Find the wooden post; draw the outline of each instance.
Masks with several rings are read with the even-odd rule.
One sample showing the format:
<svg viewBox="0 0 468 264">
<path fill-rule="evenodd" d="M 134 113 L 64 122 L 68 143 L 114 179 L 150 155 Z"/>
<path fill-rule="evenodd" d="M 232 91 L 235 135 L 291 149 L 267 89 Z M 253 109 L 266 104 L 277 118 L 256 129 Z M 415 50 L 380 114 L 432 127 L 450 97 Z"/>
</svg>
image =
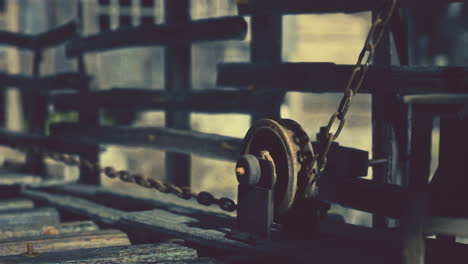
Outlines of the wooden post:
<svg viewBox="0 0 468 264">
<path fill-rule="evenodd" d="M 406 182 L 407 187 L 411 194 L 410 197 L 408 210 L 401 220 L 400 223 L 402 234 L 402 263 L 407 264 L 424 264 L 425 258 L 425 238 L 423 230 L 424 222 L 424 216 L 426 215 L 427 195 L 427 188 L 430 176 L 431 148 L 433 121 L 432 115 L 427 107 L 423 105 L 408 105 L 407 109 L 408 123 L 408 132 L 407 136 L 409 145 L 405 154 L 406 157 L 403 172 L 403 178 Z"/>
<path fill-rule="evenodd" d="M 191 46 L 187 43 L 175 43 L 165 47 L 165 86 L 167 91 L 180 94 L 187 93 L 191 88 Z M 166 152 L 166 179 L 171 182 L 179 186 L 189 187 L 191 175 L 191 159 L 189 155 L 169 152 Z M 165 15 L 167 24 L 171 24 L 182 23 L 190 21 L 190 4 L 188 0 L 165 0 Z M 187 130 L 191 130 L 190 121 L 190 113 L 186 111 L 166 111 L 166 127 L 171 128 Z"/>
<path fill-rule="evenodd" d="M 45 135 L 47 116 L 47 101 L 45 96 L 38 94 L 30 95 L 32 94 L 23 95 L 23 108 L 26 114 L 28 125 L 28 132 L 41 135 Z M 46 177 L 44 158 L 40 153 L 27 152 L 25 168 L 27 172 L 39 175 Z M 37 48 L 34 52 L 32 74 L 34 78 L 40 77 L 40 68 L 42 60 L 43 51 Z M 41 89 L 37 87 L 31 90 Z"/>
<path fill-rule="evenodd" d="M 255 64 L 267 64 L 271 65 L 282 63 L 282 16 L 274 15 L 255 15 L 251 17 L 251 62 Z M 284 98 L 285 92 L 278 89 L 278 92 L 274 94 L 271 103 L 267 109 L 259 109 L 259 111 L 251 115 L 251 121 L 252 123 L 259 119 L 265 118 L 280 119 L 280 108 Z M 253 87 L 257 90 L 261 90 L 262 87 Z"/>
<path fill-rule="evenodd" d="M 84 103 L 79 111 L 79 123 L 80 127 L 85 128 L 91 128 L 99 126 L 99 109 L 95 107 L 91 107 L 85 104 Z M 93 184 L 100 185 L 100 173 L 85 167 L 80 167 L 80 177 L 79 182 L 85 184 Z M 80 159 L 85 159 L 93 163 L 99 163 L 99 145 L 92 149 L 87 153 L 80 155 Z M 86 75 L 86 68 L 84 55 L 81 54 L 77 57 L 78 71 L 81 74 Z M 78 14 L 80 26 L 80 33 L 84 32 L 83 31 L 83 24 L 82 1 L 78 1 Z M 86 82 L 86 86 L 82 87 L 81 94 L 84 96 L 90 93 L 91 89 L 89 82 Z"/>
<path fill-rule="evenodd" d="M 373 167 L 373 180 L 378 183 L 395 183 L 392 179 L 393 172 L 392 171 L 394 161 L 392 153 L 393 144 L 395 140 L 393 133 L 393 125 L 389 119 L 392 109 L 395 109 L 389 101 L 393 98 L 388 95 L 390 94 L 382 91 L 384 90 L 388 91 L 390 89 L 384 89 L 386 85 L 391 85 L 389 78 L 386 80 L 382 80 L 381 87 L 373 87 L 372 96 L 372 159 L 387 159 L 388 163 Z M 391 65 L 391 58 L 390 33 L 386 32 L 384 37 L 377 51 L 373 65 L 380 66 L 387 66 Z M 387 220 L 383 215 L 373 215 L 373 226 L 378 229 L 385 229 L 388 225 Z M 375 18 L 376 13 L 373 13 L 373 21 Z"/>
</svg>

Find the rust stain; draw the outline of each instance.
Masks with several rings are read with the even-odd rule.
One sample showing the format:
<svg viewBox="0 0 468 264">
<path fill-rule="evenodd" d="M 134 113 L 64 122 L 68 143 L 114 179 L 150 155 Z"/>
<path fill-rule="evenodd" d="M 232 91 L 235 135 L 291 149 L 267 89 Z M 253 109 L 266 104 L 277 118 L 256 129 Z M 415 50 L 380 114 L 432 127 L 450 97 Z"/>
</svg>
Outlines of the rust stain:
<svg viewBox="0 0 468 264">
<path fill-rule="evenodd" d="M 52 226 L 48 226 L 43 229 L 43 234 L 46 235 L 58 235 L 59 233 L 59 231 L 54 227 Z"/>
</svg>

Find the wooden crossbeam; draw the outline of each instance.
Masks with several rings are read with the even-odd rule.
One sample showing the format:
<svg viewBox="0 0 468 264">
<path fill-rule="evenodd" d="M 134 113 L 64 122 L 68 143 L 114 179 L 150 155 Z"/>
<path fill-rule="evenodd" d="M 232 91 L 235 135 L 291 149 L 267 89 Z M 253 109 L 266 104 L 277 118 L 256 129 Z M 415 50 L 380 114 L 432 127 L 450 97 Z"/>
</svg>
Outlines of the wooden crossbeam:
<svg viewBox="0 0 468 264">
<path fill-rule="evenodd" d="M 218 72 L 217 85 L 222 86 L 266 86 L 272 88 L 280 88 L 291 91 L 313 92 L 317 93 L 326 92 L 343 92 L 354 67 L 353 65 L 337 65 L 333 63 L 298 63 L 266 64 L 234 63 L 227 63 L 218 65 Z M 387 78 L 391 81 L 389 88 L 402 93 L 464 93 L 468 92 L 468 67 L 441 67 L 371 66 L 360 92 L 367 93 L 377 90 L 388 89 L 381 81 Z"/>
<path fill-rule="evenodd" d="M 243 1 L 239 1 L 238 7 L 240 15 L 269 14 L 295 14 L 318 13 L 335 13 L 346 12 L 344 13 L 358 12 L 374 10 L 380 8 L 385 3 L 384 0 L 333 0 L 329 1 L 307 0 L 247 0 Z M 429 1 L 421 0 L 398 0 L 399 7 L 409 8 L 427 8 L 429 5 L 435 7 L 454 2 L 464 2 L 461 0 L 433 0 Z"/>
<path fill-rule="evenodd" d="M 79 109 L 82 104 L 99 108 L 109 108 L 131 110 L 135 111 L 148 110 L 185 110 L 194 112 L 211 113 L 250 113 L 255 112 L 267 107 L 275 97 L 275 93 L 268 91 L 253 93 L 247 91 L 231 90 L 212 90 L 192 91 L 185 94 L 176 93 L 159 90 L 120 88 L 116 89 L 97 91 L 86 94 L 72 93 L 59 93 L 50 95 L 50 102 L 54 105 L 54 109 L 59 111 Z"/>
<path fill-rule="evenodd" d="M 72 138 L 74 142 L 80 142 L 79 144 L 93 145 L 100 144 L 110 144 L 145 147 L 151 147 L 173 152 L 188 154 L 193 154 L 215 159 L 228 160 L 237 160 L 240 154 L 240 146 L 243 139 L 206 133 L 165 128 L 147 127 L 111 127 L 85 128 L 70 124 L 58 124 L 50 129 L 59 135 L 61 139 Z"/>
<path fill-rule="evenodd" d="M 52 224 L 46 224 L 36 223 L 28 225 L 3 227 L 0 228 L 0 241 L 30 237 L 40 237 L 53 236 L 63 234 L 74 234 L 82 232 L 90 232 L 99 230 L 99 228 L 94 222 L 90 221 L 77 221 L 75 222 L 68 222 Z"/>
<path fill-rule="evenodd" d="M 35 257 L 19 256 L 14 256 L 0 257 L 0 263 L 7 263 L 40 264 L 51 264 L 74 263 L 88 264 L 111 263 L 125 263 L 130 264 L 153 263 L 181 263 L 201 264 L 216 263 L 208 259 L 198 259 L 196 250 L 173 243 L 161 243 L 159 244 L 151 244 L 124 246 L 107 247 L 88 249 L 80 249 L 58 252 L 52 252 L 45 254 L 41 254 Z"/>
<path fill-rule="evenodd" d="M 67 72 L 41 77 L 32 77 L 20 75 L 14 75 L 10 74 L 0 73 L 0 85 L 3 87 L 14 87 L 19 89 L 23 92 L 40 92 L 44 93 L 51 90 L 68 89 L 78 90 L 84 86 L 88 82 L 90 78 L 81 74 L 74 72 Z"/>
<path fill-rule="evenodd" d="M 50 236 L 31 238 L 25 241 L 33 244 L 35 252 L 42 253 L 71 250 L 77 249 L 122 246 L 131 245 L 127 235 L 121 231 L 117 230 L 97 230 L 99 231 L 86 232 L 75 234 L 72 233 Z M 26 244 L 23 238 L 18 238 L 0 242 L 0 256 L 18 255 L 26 252 Z"/>
<path fill-rule="evenodd" d="M 243 39 L 247 31 L 247 25 L 245 21 L 242 17 L 225 17 L 223 18 L 212 18 L 171 25 L 144 25 L 122 28 L 114 31 L 104 32 L 97 35 L 75 39 L 70 42 L 66 47 L 67 56 L 74 57 L 83 53 L 109 50 L 126 47 L 157 45 L 167 45 L 173 43 L 196 41 L 227 40 L 228 39 Z"/>
<path fill-rule="evenodd" d="M 0 31 L 0 43 L 8 45 L 14 46 L 21 49 L 26 49 L 35 51 L 43 49 L 60 44 L 72 38 L 76 35 L 77 26 L 76 22 L 73 21 L 68 23 L 41 34 L 35 35 L 29 35 L 20 33 L 16 33 L 4 31 Z"/>
<path fill-rule="evenodd" d="M 27 225 L 36 224 L 55 224 L 59 222 L 60 218 L 59 214 L 57 210 L 53 208 L 35 208 L 31 209 L 27 209 L 15 210 L 9 212 L 7 211 L 0 214 L 0 227 L 15 226 Z"/>
</svg>

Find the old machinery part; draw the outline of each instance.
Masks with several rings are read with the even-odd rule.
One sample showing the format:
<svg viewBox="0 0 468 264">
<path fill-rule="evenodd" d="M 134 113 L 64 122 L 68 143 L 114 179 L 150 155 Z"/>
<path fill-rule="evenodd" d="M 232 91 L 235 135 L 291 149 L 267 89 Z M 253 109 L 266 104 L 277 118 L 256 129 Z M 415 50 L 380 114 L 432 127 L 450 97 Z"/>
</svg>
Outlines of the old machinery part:
<svg viewBox="0 0 468 264">
<path fill-rule="evenodd" d="M 264 119 L 256 122 L 249 130 L 245 136 L 241 150 L 241 155 L 250 154 L 255 156 L 264 151 L 268 151 L 274 164 L 276 177 L 274 185 L 274 214 L 275 220 L 279 220 L 283 214 L 287 212 L 292 206 L 299 189 L 305 189 L 304 184 L 309 183 L 314 176 L 312 163 L 314 152 L 308 136 L 299 124 L 292 120 L 286 119 L 275 121 L 268 119 Z"/>
</svg>

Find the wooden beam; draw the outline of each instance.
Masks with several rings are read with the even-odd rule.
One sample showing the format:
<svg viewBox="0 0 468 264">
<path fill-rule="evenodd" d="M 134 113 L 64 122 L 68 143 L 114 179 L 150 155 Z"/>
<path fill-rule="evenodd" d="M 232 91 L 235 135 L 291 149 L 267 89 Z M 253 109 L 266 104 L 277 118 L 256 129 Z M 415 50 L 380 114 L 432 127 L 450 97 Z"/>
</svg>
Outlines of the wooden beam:
<svg viewBox="0 0 468 264">
<path fill-rule="evenodd" d="M 26 209 L 34 208 L 34 204 L 32 200 L 21 198 L 16 198 L 12 199 L 0 200 L 0 213 L 3 211 L 11 210 Z"/>
<path fill-rule="evenodd" d="M 43 49 L 48 47 L 57 45 L 62 43 L 74 37 L 76 33 L 77 23 L 73 21 L 63 25 L 46 32 L 40 34 L 34 35 L 29 35 L 20 33 L 16 33 L 4 31 L 0 31 L 0 43 L 13 46 L 22 49 L 26 49 L 34 51 Z"/>
<path fill-rule="evenodd" d="M 218 65 L 217 85 L 222 86 L 266 86 L 271 89 L 280 88 L 289 91 L 314 92 L 343 92 L 354 67 L 353 65 L 337 65 L 333 63 L 292 63 L 270 64 L 230 63 Z M 383 90 L 398 91 L 404 94 L 413 93 L 468 93 L 468 67 L 436 67 L 392 66 L 371 66 L 360 92 L 365 93 L 370 93 L 375 90 Z M 390 85 L 382 86 L 382 78 L 389 78 Z"/>
<path fill-rule="evenodd" d="M 60 222 L 60 218 L 59 214 L 57 210 L 52 208 L 34 208 L 32 209 L 28 209 L 16 210 L 7 212 L 0 213 L 0 227 L 12 226 L 16 226 L 36 224 L 55 224 Z"/>
<path fill-rule="evenodd" d="M 333 0 L 325 2 L 321 1 L 297 0 L 286 1 L 280 0 L 251 0 L 247 1 L 241 1 L 247 4 L 238 4 L 240 15 L 261 14 L 294 14 L 317 13 L 337 13 L 344 12 L 346 13 L 368 11 L 380 8 L 385 3 L 384 0 Z M 438 6 L 442 4 L 447 4 L 453 2 L 464 2 L 461 0 L 436 0 L 428 2 L 423 0 L 398 0 L 399 7 L 426 8 L 429 6 Z"/>
<path fill-rule="evenodd" d="M 78 221 L 76 222 L 68 222 L 53 224 L 44 224 L 42 225 L 38 223 L 30 225 L 7 227 L 0 227 L 0 241 L 30 237 L 42 237 L 53 236 L 63 234 L 74 234 L 79 233 L 96 231 L 100 228 L 96 224 L 91 221 Z"/>
<path fill-rule="evenodd" d="M 71 263 L 92 264 L 107 263 L 111 264 L 124 263 L 130 264 L 151 263 L 178 263 L 182 264 L 187 263 L 195 264 L 200 263 L 214 263 L 205 259 L 197 259 L 197 254 L 196 250 L 173 243 L 163 243 L 159 244 L 152 244 L 125 246 L 110 247 L 89 249 L 82 249 L 58 252 L 53 252 L 45 254 L 41 254 L 33 258 L 24 256 L 16 256 L 0 257 L 0 263 L 7 263 L 42 264 L 54 264 Z"/>
<path fill-rule="evenodd" d="M 252 93 L 247 91 L 227 90 L 213 90 L 193 91 L 183 94 L 157 90 L 123 88 L 116 88 L 111 90 L 97 91 L 87 94 L 65 93 L 60 93 L 50 96 L 50 101 L 58 111 L 78 109 L 83 104 L 100 108 L 112 108 L 138 111 L 145 110 L 158 110 L 162 109 L 172 111 L 179 110 L 208 113 L 248 113 L 257 111 L 271 105 L 271 101 L 273 93 L 268 91 L 257 93 Z"/>
<path fill-rule="evenodd" d="M 153 147 L 168 151 L 187 154 L 193 154 L 220 160 L 237 160 L 240 154 L 240 147 L 242 139 L 206 133 L 165 128 L 147 128 L 141 127 L 137 128 L 129 127 L 113 127 L 85 128 L 70 124 L 58 124 L 50 129 L 61 135 L 57 141 L 63 140 L 66 138 L 72 138 L 75 143 L 87 145 L 111 144 L 146 147 Z"/>
<path fill-rule="evenodd" d="M 27 246 L 26 248 L 27 243 L 32 243 L 35 252 L 45 254 L 43 253 L 62 251 L 78 249 L 123 246 L 130 245 L 130 242 L 126 234 L 118 230 L 99 230 L 101 231 L 86 232 L 75 234 L 66 234 L 36 238 L 30 238 L 26 240 L 23 238 L 9 240 L 0 242 L 0 256 L 5 256 L 18 255 L 26 252 Z"/>
<path fill-rule="evenodd" d="M 48 150 L 74 154 L 85 153 L 90 149 L 95 148 L 95 143 L 91 144 L 87 144 L 84 142 L 78 142 L 65 138 L 53 137 L 36 134 L 28 133 L 12 132 L 4 129 L 0 129 L 0 144 L 8 146 L 15 148 L 16 147 L 28 148 L 33 146 L 38 147 L 43 147 Z"/>
<path fill-rule="evenodd" d="M 47 76 L 39 77 L 32 77 L 20 75 L 16 75 L 0 73 L 0 84 L 4 87 L 14 87 L 19 89 L 23 92 L 28 92 L 45 93 L 52 90 L 68 89 L 79 90 L 88 82 L 90 78 L 79 73 L 71 72 L 66 72 Z"/>
<path fill-rule="evenodd" d="M 242 17 L 226 17 L 222 18 L 214 18 L 191 21 L 187 19 L 161 25 L 142 25 L 134 27 L 128 27 L 91 36 L 76 39 L 71 41 L 66 48 L 66 54 L 70 57 L 75 57 L 80 54 L 91 52 L 103 51 L 127 47 L 143 46 L 166 45 L 172 46 L 178 43 L 187 43 L 193 41 L 206 41 L 236 39 L 243 39 L 247 31 L 247 25 L 245 21 Z M 168 15 L 166 10 L 166 20 Z"/>
</svg>

